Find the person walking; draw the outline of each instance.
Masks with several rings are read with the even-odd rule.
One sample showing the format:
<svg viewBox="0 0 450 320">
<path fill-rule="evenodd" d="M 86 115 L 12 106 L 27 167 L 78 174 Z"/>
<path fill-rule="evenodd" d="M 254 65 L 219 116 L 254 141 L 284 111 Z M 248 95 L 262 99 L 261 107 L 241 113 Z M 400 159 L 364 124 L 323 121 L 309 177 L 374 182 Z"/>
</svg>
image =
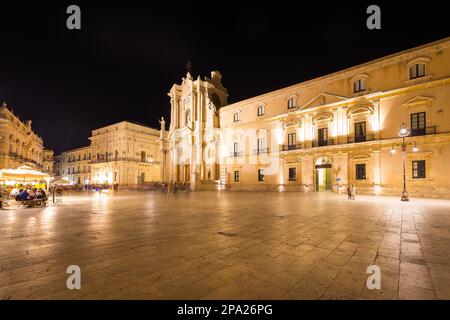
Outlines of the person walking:
<svg viewBox="0 0 450 320">
<path fill-rule="evenodd" d="M 355 200 L 356 191 L 356 187 L 353 183 L 352 185 L 351 192 L 351 199 L 354 200 Z"/>
<path fill-rule="evenodd" d="M 167 198 L 169 198 L 171 193 L 172 193 L 173 189 L 173 181 L 170 181 L 170 182 L 167 187 Z"/>
<path fill-rule="evenodd" d="M 178 198 L 177 197 L 177 195 L 178 189 L 179 187 L 177 183 L 175 183 L 173 187 L 173 191 L 174 199 Z"/>
<path fill-rule="evenodd" d="M 352 198 L 352 185 L 349 184 L 347 187 L 347 190 L 348 200 L 351 200 Z"/>
</svg>

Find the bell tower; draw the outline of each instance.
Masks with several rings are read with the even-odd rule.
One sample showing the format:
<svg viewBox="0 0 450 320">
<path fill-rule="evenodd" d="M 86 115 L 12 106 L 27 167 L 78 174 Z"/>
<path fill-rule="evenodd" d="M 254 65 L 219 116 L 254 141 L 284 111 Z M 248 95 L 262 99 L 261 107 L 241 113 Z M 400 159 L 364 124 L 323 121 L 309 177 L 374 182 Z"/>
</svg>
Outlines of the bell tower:
<svg viewBox="0 0 450 320">
<path fill-rule="evenodd" d="M 227 90 L 221 83 L 222 76 L 219 71 L 212 71 L 210 77 L 193 79 L 189 69 L 186 76 L 182 78 L 181 84 L 174 84 L 168 94 L 170 98 L 171 112 L 169 131 L 165 139 L 165 144 L 168 156 L 165 165 L 167 169 L 169 182 L 190 183 L 191 190 L 199 190 L 214 189 L 216 183 L 219 179 L 219 165 L 217 160 L 219 154 L 217 132 L 219 128 L 219 109 L 227 104 L 228 95 Z"/>
</svg>

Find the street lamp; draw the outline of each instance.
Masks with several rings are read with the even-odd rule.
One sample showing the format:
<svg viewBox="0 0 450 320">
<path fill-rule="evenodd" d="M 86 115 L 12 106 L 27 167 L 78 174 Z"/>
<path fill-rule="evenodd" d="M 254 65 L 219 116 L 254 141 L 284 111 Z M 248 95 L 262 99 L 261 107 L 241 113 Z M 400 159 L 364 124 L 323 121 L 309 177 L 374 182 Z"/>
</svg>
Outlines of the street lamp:
<svg viewBox="0 0 450 320">
<path fill-rule="evenodd" d="M 401 197 L 401 201 L 409 201 L 409 199 L 406 188 L 406 144 L 405 139 L 409 134 L 410 132 L 405 123 L 403 122 L 401 126 L 400 125 L 399 135 L 402 139 L 402 149 L 403 169 L 403 191 Z"/>
</svg>

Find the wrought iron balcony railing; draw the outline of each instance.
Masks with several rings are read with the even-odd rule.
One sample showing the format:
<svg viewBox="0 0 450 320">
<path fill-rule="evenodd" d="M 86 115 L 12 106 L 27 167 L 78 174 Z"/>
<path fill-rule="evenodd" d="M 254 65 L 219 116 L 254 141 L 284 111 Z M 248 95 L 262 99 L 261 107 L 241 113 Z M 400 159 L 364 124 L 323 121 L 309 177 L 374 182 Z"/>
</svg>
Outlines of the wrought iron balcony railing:
<svg viewBox="0 0 450 320">
<path fill-rule="evenodd" d="M 297 150 L 301 149 L 305 147 L 303 143 L 296 143 L 294 144 L 286 144 L 281 146 L 281 151 L 286 151 Z"/>
<path fill-rule="evenodd" d="M 335 145 L 335 143 L 334 139 L 329 139 L 325 140 L 317 140 L 312 142 L 312 147 L 319 147 Z"/>
<path fill-rule="evenodd" d="M 243 152 L 241 151 L 235 151 L 230 153 L 230 157 L 239 157 L 243 156 Z"/>
<path fill-rule="evenodd" d="M 411 129 L 411 131 L 410 135 L 413 136 L 420 136 L 427 135 L 436 134 L 436 126 L 427 126 L 429 127 L 418 129 Z"/>
<path fill-rule="evenodd" d="M 103 159 L 99 159 L 91 160 L 90 163 L 92 164 L 99 163 L 103 163 L 121 161 L 136 162 L 140 163 L 144 163 L 155 164 L 160 162 L 155 160 L 151 161 L 146 161 L 142 159 L 138 158 L 126 157 L 111 157 L 113 158 Z"/>
<path fill-rule="evenodd" d="M 254 154 L 258 155 L 263 154 L 268 154 L 269 152 L 269 148 L 259 148 L 254 150 Z"/>
<path fill-rule="evenodd" d="M 373 134 L 368 134 L 370 135 L 356 136 L 349 136 L 347 139 L 347 143 L 357 143 L 370 141 L 374 141 L 374 137 L 375 138 Z"/>
</svg>

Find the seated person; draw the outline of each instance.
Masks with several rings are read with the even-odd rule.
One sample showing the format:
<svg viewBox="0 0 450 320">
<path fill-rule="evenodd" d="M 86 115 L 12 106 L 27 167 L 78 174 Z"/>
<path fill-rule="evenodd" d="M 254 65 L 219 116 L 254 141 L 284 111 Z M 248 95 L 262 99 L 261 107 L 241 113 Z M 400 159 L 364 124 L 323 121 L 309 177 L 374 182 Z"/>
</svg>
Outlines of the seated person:
<svg viewBox="0 0 450 320">
<path fill-rule="evenodd" d="M 26 189 L 22 189 L 16 198 L 17 201 L 23 201 L 27 200 L 28 196 L 28 193 Z"/>
<path fill-rule="evenodd" d="M 17 188 L 13 188 L 10 193 L 10 197 L 12 198 L 16 198 L 18 195 L 22 190 L 22 189 Z"/>
<path fill-rule="evenodd" d="M 35 189 L 28 188 L 30 189 L 27 190 L 28 196 L 27 200 L 28 199 L 30 200 L 35 198 L 36 194 Z"/>
<path fill-rule="evenodd" d="M 36 193 L 36 199 L 46 199 L 47 197 L 45 191 L 41 188 L 39 188 Z"/>
</svg>

